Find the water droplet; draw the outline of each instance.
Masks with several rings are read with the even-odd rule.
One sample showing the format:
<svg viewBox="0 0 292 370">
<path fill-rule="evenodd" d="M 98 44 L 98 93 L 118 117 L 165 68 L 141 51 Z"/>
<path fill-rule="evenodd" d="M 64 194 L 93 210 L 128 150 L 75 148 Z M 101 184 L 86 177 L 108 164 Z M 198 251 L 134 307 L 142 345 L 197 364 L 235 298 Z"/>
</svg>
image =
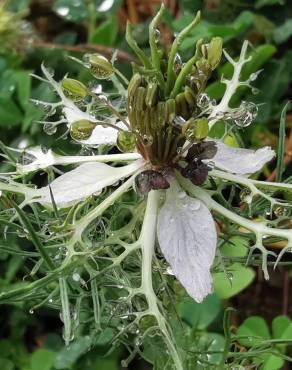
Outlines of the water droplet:
<svg viewBox="0 0 292 370">
<path fill-rule="evenodd" d="M 186 197 L 186 193 L 184 191 L 180 191 L 178 194 L 178 198 L 182 200 L 183 199 Z"/>
<path fill-rule="evenodd" d="M 159 29 L 155 29 L 155 36 L 154 34 L 155 38 L 155 42 L 158 43 L 160 39 L 160 33 Z"/>
<path fill-rule="evenodd" d="M 43 128 L 44 132 L 48 135 L 52 135 L 56 133 L 57 129 L 57 126 L 53 123 L 46 122 L 43 126 Z"/>
<path fill-rule="evenodd" d="M 199 201 L 192 201 L 189 205 L 189 209 L 193 211 L 197 210 L 199 209 L 201 205 Z"/>
<path fill-rule="evenodd" d="M 81 278 L 79 274 L 77 273 L 73 273 L 72 275 L 72 279 L 77 282 L 80 281 Z"/>
<path fill-rule="evenodd" d="M 32 309 L 30 309 L 29 312 L 29 314 L 34 314 L 34 310 Z"/>
<path fill-rule="evenodd" d="M 173 70 L 176 74 L 181 70 L 182 66 L 182 60 L 179 54 L 177 53 L 176 53 L 173 64 Z"/>
<path fill-rule="evenodd" d="M 211 99 L 210 98 L 207 94 L 203 93 L 204 94 L 200 94 L 197 99 L 197 106 L 203 110 L 209 107 L 211 103 Z"/>
<path fill-rule="evenodd" d="M 53 301 L 52 297 L 51 300 L 50 298 L 48 302 L 50 303 L 54 302 Z"/>
<path fill-rule="evenodd" d="M 64 6 L 60 7 L 58 7 L 57 10 L 56 10 L 59 15 L 63 17 L 67 16 L 69 13 L 69 8 Z"/>
<path fill-rule="evenodd" d="M 233 274 L 231 272 L 227 272 L 226 276 L 227 274 L 227 278 L 231 283 L 233 279 Z"/>
<path fill-rule="evenodd" d="M 184 123 L 185 125 L 186 120 L 183 117 L 179 116 L 175 116 L 172 122 L 172 124 L 176 127 L 180 128 Z"/>
<path fill-rule="evenodd" d="M 147 148 L 147 146 L 151 146 L 153 142 L 153 137 L 150 135 L 143 135 L 143 143 Z"/>
<path fill-rule="evenodd" d="M 253 86 L 252 90 L 251 90 L 254 95 L 255 95 L 259 94 L 260 90 L 258 88 L 254 88 Z"/>
<path fill-rule="evenodd" d="M 207 164 L 208 170 L 213 170 L 215 167 L 215 162 L 211 161 L 210 160 Z"/>
</svg>

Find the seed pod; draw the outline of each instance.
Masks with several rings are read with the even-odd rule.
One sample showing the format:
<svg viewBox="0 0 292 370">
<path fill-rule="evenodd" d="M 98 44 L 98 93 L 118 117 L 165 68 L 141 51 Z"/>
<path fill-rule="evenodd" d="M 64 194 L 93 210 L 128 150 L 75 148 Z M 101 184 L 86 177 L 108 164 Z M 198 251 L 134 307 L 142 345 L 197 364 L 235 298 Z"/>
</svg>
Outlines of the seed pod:
<svg viewBox="0 0 292 370">
<path fill-rule="evenodd" d="M 156 105 L 158 98 L 158 84 L 156 83 L 149 83 L 147 89 L 145 100 L 145 102 L 148 107 L 152 107 L 152 106 Z"/>
<path fill-rule="evenodd" d="M 117 145 L 119 149 L 123 152 L 130 152 L 134 150 L 136 145 L 136 137 L 134 133 L 127 131 L 119 131 L 118 134 L 117 141 Z"/>
<path fill-rule="evenodd" d="M 89 139 L 93 131 L 97 124 L 93 122 L 88 120 L 83 119 L 83 120 L 76 121 L 72 123 L 70 131 L 70 134 L 73 140 L 84 140 Z"/>
<path fill-rule="evenodd" d="M 216 68 L 220 62 L 222 55 L 222 49 L 223 41 L 221 37 L 213 37 L 211 41 L 208 46 L 208 59 L 207 57 L 208 62 L 212 69 L 212 70 L 216 69 Z"/>
<path fill-rule="evenodd" d="M 168 122 L 172 122 L 176 114 L 176 103 L 174 99 L 169 99 L 164 103 L 166 104 L 166 108 L 165 110 L 166 116 L 165 121 Z"/>
<path fill-rule="evenodd" d="M 103 56 L 99 54 L 90 54 L 88 58 L 88 61 L 90 66 L 90 70 L 91 72 L 96 78 L 101 79 L 108 79 L 113 75 L 114 71 L 113 65 Z"/>
<path fill-rule="evenodd" d="M 128 97 L 131 101 L 134 97 L 137 89 L 139 87 L 142 81 L 142 78 L 140 74 L 136 73 L 137 74 L 134 74 L 129 83 L 128 88 Z"/>
<path fill-rule="evenodd" d="M 68 78 L 66 78 L 62 80 L 61 85 L 62 90 L 65 96 L 73 101 L 79 101 L 86 97 L 88 94 L 88 90 L 86 86 L 82 83 L 77 80 Z"/>
</svg>

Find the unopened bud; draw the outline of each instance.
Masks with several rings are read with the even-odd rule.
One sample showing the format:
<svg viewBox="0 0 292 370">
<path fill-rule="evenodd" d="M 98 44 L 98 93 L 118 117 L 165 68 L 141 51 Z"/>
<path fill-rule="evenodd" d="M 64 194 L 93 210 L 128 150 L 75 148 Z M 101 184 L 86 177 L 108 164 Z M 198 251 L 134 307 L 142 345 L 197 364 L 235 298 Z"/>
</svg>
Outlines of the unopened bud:
<svg viewBox="0 0 292 370">
<path fill-rule="evenodd" d="M 222 48 L 223 42 L 222 38 L 218 37 L 214 37 L 211 41 L 208 46 L 208 57 L 207 59 L 213 71 L 216 68 L 220 62 L 222 55 Z"/>
<path fill-rule="evenodd" d="M 99 54 L 90 54 L 88 58 L 88 61 L 90 66 L 90 70 L 91 72 L 96 78 L 101 79 L 108 79 L 113 75 L 114 71 L 113 65 L 111 63 L 108 59 L 103 56 Z"/>
<path fill-rule="evenodd" d="M 136 145 L 136 136 L 132 132 L 126 131 L 119 131 L 118 134 L 117 141 L 117 145 L 119 149 L 123 152 L 130 152 L 134 150 Z"/>
<path fill-rule="evenodd" d="M 95 123 L 88 120 L 82 119 L 84 120 L 81 120 L 73 122 L 71 128 L 70 133 L 71 137 L 75 140 L 87 140 L 91 135 L 96 125 Z"/>
<path fill-rule="evenodd" d="M 83 99 L 84 98 L 88 95 L 88 90 L 86 86 L 82 83 L 77 80 L 68 78 L 65 78 L 61 83 L 62 90 L 65 96 L 70 99 L 74 101 L 78 101 Z"/>
</svg>

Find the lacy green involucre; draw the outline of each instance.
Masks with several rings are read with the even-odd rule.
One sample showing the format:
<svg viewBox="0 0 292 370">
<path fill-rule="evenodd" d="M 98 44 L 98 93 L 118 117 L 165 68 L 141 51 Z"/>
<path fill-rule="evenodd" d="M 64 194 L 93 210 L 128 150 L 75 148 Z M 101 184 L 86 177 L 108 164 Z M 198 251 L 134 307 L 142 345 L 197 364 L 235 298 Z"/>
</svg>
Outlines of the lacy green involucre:
<svg viewBox="0 0 292 370">
<path fill-rule="evenodd" d="M 177 52 L 182 41 L 199 21 L 199 14 L 175 39 L 168 53 L 160 46 L 156 27 L 163 13 L 163 6 L 150 24 L 149 33 L 151 56 L 147 56 L 138 46 L 128 24 L 126 39 L 143 65 L 133 65 L 134 74 L 129 83 L 108 60 L 97 54 L 86 56 L 85 64 L 77 60 L 97 78 L 111 80 L 117 89 L 119 99 L 113 98 L 113 93 L 102 92 L 101 86 L 87 88 L 83 83 L 66 77 L 59 83 L 43 64 L 42 70 L 46 80 L 58 95 L 59 101 L 51 103 L 35 101 L 48 109 L 47 117 L 53 116 L 61 108 L 61 119 L 51 125 L 65 123 L 73 139 L 84 146 L 99 147 L 97 155 L 61 155 L 41 147 L 25 149 L 22 162 L 16 164 L 16 172 L 7 174 L 7 181 L 0 180 L 0 190 L 9 195 L 13 193 L 15 197 L 5 198 L 5 207 L 13 205 L 17 214 L 12 214 L 5 208 L 1 215 L 6 217 L 4 227 L 19 232 L 19 236 L 28 238 L 33 243 L 34 251 L 13 250 L 15 233 L 6 233 L 13 246 L 5 246 L 5 252 L 24 255 L 37 262 L 32 270 L 36 277 L 29 283 L 29 278 L 19 287 L 0 294 L 0 301 L 6 303 L 19 303 L 26 299 L 34 309 L 45 304 L 60 310 L 64 328 L 64 339 L 67 345 L 76 334 L 91 333 L 90 342 L 114 347 L 126 344 L 130 357 L 122 362 L 124 367 L 138 354 L 156 366 L 157 370 L 201 370 L 203 357 L 207 368 L 228 369 L 232 361 L 231 345 L 227 338 L 225 348 L 220 348 L 217 364 L 210 363 L 206 350 L 200 343 L 200 332 L 177 319 L 176 304 L 188 295 L 200 303 L 213 290 L 213 278 L 217 271 L 222 271 L 222 258 L 216 258 L 216 252 L 233 236 L 238 236 L 251 245 L 250 254 L 256 249 L 260 251 L 254 258 L 255 263 L 262 263 L 264 274 L 268 278 L 267 257 L 273 253 L 264 246 L 271 238 L 284 238 L 288 243 L 277 259 L 277 264 L 285 252 L 292 248 L 292 234 L 277 221 L 265 218 L 265 209 L 284 208 L 278 220 L 283 221 L 289 202 L 278 198 L 278 192 L 292 191 L 292 184 L 268 183 L 251 179 L 247 175 L 257 172 L 274 157 L 274 151 L 267 147 L 256 150 L 230 147 L 223 142 L 209 138 L 209 130 L 220 118 L 241 127 L 250 124 L 256 113 L 253 103 L 242 102 L 236 109 L 228 106 L 239 85 L 249 86 L 250 78 L 245 81 L 240 80 L 242 68 L 250 59 L 246 56 L 248 43 L 244 41 L 238 61 L 234 61 L 225 51 L 227 58 L 235 69 L 231 80 L 221 79 L 227 88 L 220 102 L 213 101 L 204 92 L 209 77 L 220 61 L 222 50 L 222 40 L 214 37 L 209 43 L 199 40 L 192 57 L 184 63 Z M 35 178 L 30 175 L 39 170 L 47 171 L 52 176 L 56 170 L 58 176 L 46 186 L 37 189 L 24 181 Z M 240 186 L 249 191 L 241 199 L 250 208 L 241 217 L 238 205 L 236 189 Z M 60 175 L 57 165 L 63 167 L 74 164 L 79 166 Z M 101 152 L 116 145 L 123 153 Z M 14 160 L 10 148 L 2 147 L 8 159 Z M 233 267 L 233 258 L 227 258 L 224 270 Z M 214 217 L 218 218 L 221 229 L 217 236 Z M 147 349 L 151 347 L 159 348 L 153 357 Z M 33 212 L 24 212 L 24 206 L 33 208 Z M 241 228 L 251 231 L 242 235 Z"/>
</svg>

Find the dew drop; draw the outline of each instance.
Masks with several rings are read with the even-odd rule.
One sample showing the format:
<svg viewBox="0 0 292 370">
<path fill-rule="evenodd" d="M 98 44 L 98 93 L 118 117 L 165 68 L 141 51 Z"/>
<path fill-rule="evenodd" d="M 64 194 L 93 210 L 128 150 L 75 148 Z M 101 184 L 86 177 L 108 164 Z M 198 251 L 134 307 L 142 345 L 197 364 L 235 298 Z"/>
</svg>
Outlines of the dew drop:
<svg viewBox="0 0 292 370">
<path fill-rule="evenodd" d="M 182 66 L 182 60 L 179 54 L 177 53 L 176 53 L 173 64 L 173 70 L 176 74 L 177 73 L 181 70 Z"/>
<path fill-rule="evenodd" d="M 160 33 L 159 29 L 155 29 L 154 33 L 155 32 L 154 38 L 155 36 L 155 42 L 158 43 L 160 39 Z"/>
<path fill-rule="evenodd" d="M 81 278 L 79 274 L 77 273 L 73 273 L 72 275 L 72 279 L 77 282 L 80 281 Z"/>
<path fill-rule="evenodd" d="M 48 135 L 52 135 L 56 133 L 57 129 L 56 125 L 53 123 L 45 123 L 43 126 L 43 128 L 44 132 Z"/>
<path fill-rule="evenodd" d="M 178 194 L 178 198 L 180 199 L 184 199 L 186 197 L 186 193 L 184 191 L 180 191 Z"/>
<path fill-rule="evenodd" d="M 34 310 L 32 309 L 30 309 L 29 312 L 29 314 L 34 314 Z"/>
<path fill-rule="evenodd" d="M 199 209 L 201 204 L 200 203 L 199 201 L 192 201 L 189 205 L 189 209 L 193 211 L 197 210 Z"/>
<path fill-rule="evenodd" d="M 209 107 L 211 103 L 211 99 L 210 98 L 207 94 L 203 93 L 204 94 L 200 94 L 197 99 L 197 106 L 202 109 L 205 109 Z"/>
</svg>

